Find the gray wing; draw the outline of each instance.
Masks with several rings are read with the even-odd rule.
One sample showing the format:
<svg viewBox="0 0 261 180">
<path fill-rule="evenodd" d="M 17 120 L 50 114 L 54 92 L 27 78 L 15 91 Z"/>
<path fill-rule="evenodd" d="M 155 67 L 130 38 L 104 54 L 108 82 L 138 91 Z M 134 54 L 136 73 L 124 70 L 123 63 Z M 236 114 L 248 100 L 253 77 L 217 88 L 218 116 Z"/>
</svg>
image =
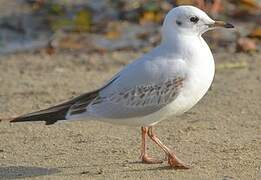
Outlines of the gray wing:
<svg viewBox="0 0 261 180">
<path fill-rule="evenodd" d="M 106 95 L 99 95 L 86 107 L 85 102 L 77 103 L 71 107 L 70 111 L 70 115 L 76 115 L 80 113 L 87 113 L 97 117 L 110 118 L 116 119 L 119 118 L 130 118 L 144 116 L 157 111 L 173 101 L 175 99 L 183 85 L 184 77 L 177 77 L 174 79 L 170 79 L 160 83 L 156 84 L 147 84 L 136 86 L 133 88 L 126 89 L 119 92 L 113 92 Z"/>
</svg>

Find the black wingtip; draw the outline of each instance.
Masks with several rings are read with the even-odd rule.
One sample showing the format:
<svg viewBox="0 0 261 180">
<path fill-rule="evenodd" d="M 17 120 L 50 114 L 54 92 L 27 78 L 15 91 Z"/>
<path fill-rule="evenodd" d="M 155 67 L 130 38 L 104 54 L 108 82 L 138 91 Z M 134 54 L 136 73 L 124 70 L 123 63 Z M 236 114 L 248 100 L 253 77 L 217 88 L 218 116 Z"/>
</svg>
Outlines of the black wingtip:
<svg viewBox="0 0 261 180">
<path fill-rule="evenodd" d="M 59 120 L 63 120 L 65 119 L 64 116 L 65 113 L 63 112 L 50 112 L 52 113 L 47 113 L 32 115 L 26 115 L 17 117 L 10 120 L 9 122 L 12 123 L 28 122 L 43 121 L 45 122 L 45 125 L 51 125 L 55 123 Z"/>
</svg>

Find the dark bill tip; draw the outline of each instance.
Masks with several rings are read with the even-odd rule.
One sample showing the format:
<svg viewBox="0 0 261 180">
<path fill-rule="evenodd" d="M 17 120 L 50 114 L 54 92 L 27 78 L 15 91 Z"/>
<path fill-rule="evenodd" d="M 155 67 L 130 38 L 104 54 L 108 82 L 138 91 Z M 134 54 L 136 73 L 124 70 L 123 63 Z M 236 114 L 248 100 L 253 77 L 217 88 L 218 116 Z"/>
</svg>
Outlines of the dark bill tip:
<svg viewBox="0 0 261 180">
<path fill-rule="evenodd" d="M 212 23 L 210 27 L 216 27 L 229 28 L 234 28 L 234 26 L 232 24 L 224 22 L 225 21 L 215 21 L 215 22 L 213 25 Z"/>
<path fill-rule="evenodd" d="M 227 28 L 234 28 L 234 25 L 233 25 L 229 23 L 225 23 L 224 27 Z"/>
</svg>

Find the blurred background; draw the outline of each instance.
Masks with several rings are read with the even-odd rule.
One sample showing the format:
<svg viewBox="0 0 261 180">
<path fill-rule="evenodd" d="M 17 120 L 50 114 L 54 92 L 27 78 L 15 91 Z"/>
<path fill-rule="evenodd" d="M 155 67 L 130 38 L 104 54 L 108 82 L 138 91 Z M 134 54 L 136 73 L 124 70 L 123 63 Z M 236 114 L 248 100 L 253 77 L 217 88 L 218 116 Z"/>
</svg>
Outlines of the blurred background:
<svg viewBox="0 0 261 180">
<path fill-rule="evenodd" d="M 209 42 L 213 51 L 217 52 L 221 51 L 253 53 L 260 49 L 261 28 L 261 17 L 260 0 L 155 0 L 82 0 L 11 0 L 13 1 L 0 0 L 0 55 L 22 52 L 39 52 L 51 55 L 55 53 L 93 53 L 97 52 L 102 53 L 119 50 L 141 50 L 146 51 L 159 43 L 160 37 L 159 33 L 162 22 L 166 13 L 171 9 L 176 6 L 184 4 L 192 4 L 202 9 L 214 18 L 228 21 L 235 25 L 237 30 L 235 34 L 230 31 L 217 31 L 208 33 L 204 35 Z"/>
</svg>

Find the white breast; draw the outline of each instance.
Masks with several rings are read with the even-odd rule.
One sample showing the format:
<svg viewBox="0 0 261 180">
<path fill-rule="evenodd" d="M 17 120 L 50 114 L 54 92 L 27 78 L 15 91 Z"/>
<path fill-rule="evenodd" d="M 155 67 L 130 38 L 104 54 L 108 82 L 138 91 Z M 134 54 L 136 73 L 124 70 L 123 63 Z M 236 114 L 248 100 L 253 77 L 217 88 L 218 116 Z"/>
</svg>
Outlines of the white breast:
<svg viewBox="0 0 261 180">
<path fill-rule="evenodd" d="M 201 46 L 206 50 L 204 51 L 200 51 L 203 53 L 197 54 L 195 53 L 193 57 L 195 58 L 190 61 L 190 63 L 188 60 L 189 65 L 188 76 L 187 80 L 184 84 L 184 86 L 179 95 L 167 108 L 168 115 L 170 116 L 175 115 L 179 115 L 187 111 L 193 107 L 206 93 L 211 85 L 214 77 L 215 70 L 215 66 L 213 57 L 211 51 L 203 39 Z"/>
</svg>

